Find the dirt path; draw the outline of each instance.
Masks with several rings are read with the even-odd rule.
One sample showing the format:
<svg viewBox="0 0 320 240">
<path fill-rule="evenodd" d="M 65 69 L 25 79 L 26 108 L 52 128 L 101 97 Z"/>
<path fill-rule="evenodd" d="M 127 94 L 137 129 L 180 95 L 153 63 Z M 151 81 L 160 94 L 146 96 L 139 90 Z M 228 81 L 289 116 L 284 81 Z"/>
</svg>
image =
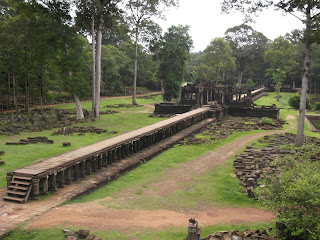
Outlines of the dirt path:
<svg viewBox="0 0 320 240">
<path fill-rule="evenodd" d="M 153 197 L 159 197 L 164 198 L 169 194 L 182 188 L 189 183 L 194 181 L 194 177 L 199 176 L 207 171 L 216 167 L 224 163 L 227 159 L 235 154 L 250 142 L 258 138 L 268 135 L 290 131 L 296 127 L 294 116 L 287 116 L 290 123 L 289 129 L 285 130 L 270 131 L 242 137 L 215 150 L 210 152 L 203 156 L 186 163 L 180 164 L 178 168 L 167 169 L 163 177 L 156 182 L 158 183 L 151 183 L 148 187 L 149 191 L 144 191 L 142 195 L 133 194 L 138 190 L 134 188 L 129 190 L 120 191 L 112 197 L 87 203 L 68 205 L 54 208 L 29 224 L 27 228 L 44 228 L 67 225 L 78 226 L 85 226 L 95 230 L 116 230 L 121 231 L 134 230 L 142 227 L 157 229 L 170 226 L 185 226 L 187 218 L 194 217 L 204 226 L 206 225 L 250 222 L 267 221 L 275 218 L 274 214 L 255 208 L 233 208 L 213 206 L 201 206 L 191 211 L 180 211 L 169 209 L 148 210 L 134 209 L 116 209 L 103 207 L 99 202 L 104 201 L 121 205 L 126 202 L 137 201 L 149 195 Z M 113 219 L 109 222 L 105 219 Z M 192 176 L 188 173 L 193 172 Z"/>
</svg>

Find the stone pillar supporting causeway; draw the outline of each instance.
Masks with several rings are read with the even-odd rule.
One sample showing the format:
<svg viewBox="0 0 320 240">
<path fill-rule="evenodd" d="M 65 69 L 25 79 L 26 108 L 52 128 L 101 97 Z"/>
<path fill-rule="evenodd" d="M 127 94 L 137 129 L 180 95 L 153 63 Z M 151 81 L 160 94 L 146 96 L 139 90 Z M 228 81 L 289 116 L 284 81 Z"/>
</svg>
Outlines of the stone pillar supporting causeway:
<svg viewBox="0 0 320 240">
<path fill-rule="evenodd" d="M 81 162 L 80 162 L 79 166 L 80 164 L 80 172 L 79 177 L 81 178 L 85 178 L 86 172 L 86 161 L 85 160 Z"/>
<path fill-rule="evenodd" d="M 103 161 L 102 154 L 99 154 L 97 157 L 97 169 L 100 170 L 102 169 L 103 162 L 101 161 Z"/>
<path fill-rule="evenodd" d="M 112 165 L 112 161 L 113 163 L 112 158 L 112 150 L 111 150 L 107 152 L 107 163 L 108 165 Z"/>
<path fill-rule="evenodd" d="M 57 190 L 57 172 L 55 172 L 49 176 L 49 189 L 55 191 Z"/>
<path fill-rule="evenodd" d="M 65 183 L 65 171 L 63 168 L 62 170 L 58 172 L 57 178 L 58 186 L 59 188 L 63 188 Z"/>
<path fill-rule="evenodd" d="M 73 180 L 76 181 L 78 180 L 79 176 L 79 163 L 76 163 L 73 167 L 73 174 L 74 172 L 73 176 Z"/>
<path fill-rule="evenodd" d="M 43 194 L 47 195 L 46 194 L 48 193 L 49 187 L 48 181 L 49 177 L 50 176 L 47 176 L 42 179 L 43 183 L 42 186 L 42 190 Z"/>
<path fill-rule="evenodd" d="M 91 173 L 92 163 L 90 159 L 87 159 L 86 163 L 85 161 L 85 170 L 86 168 L 85 173 L 86 175 L 90 175 Z"/>
<path fill-rule="evenodd" d="M 92 172 L 96 172 L 97 170 L 97 158 L 96 157 L 92 157 L 91 160 L 92 166 L 92 170 L 91 168 Z"/>
<path fill-rule="evenodd" d="M 108 163 L 107 154 L 109 152 L 104 152 L 102 155 L 102 167 L 107 167 Z"/>
<path fill-rule="evenodd" d="M 33 197 L 36 201 L 38 199 L 40 192 L 40 180 L 38 179 L 32 179 L 32 189 Z"/>
<path fill-rule="evenodd" d="M 65 172 L 66 173 L 65 176 L 65 184 L 69 185 L 70 183 L 71 185 L 72 179 L 72 167 L 68 167 Z"/>
</svg>

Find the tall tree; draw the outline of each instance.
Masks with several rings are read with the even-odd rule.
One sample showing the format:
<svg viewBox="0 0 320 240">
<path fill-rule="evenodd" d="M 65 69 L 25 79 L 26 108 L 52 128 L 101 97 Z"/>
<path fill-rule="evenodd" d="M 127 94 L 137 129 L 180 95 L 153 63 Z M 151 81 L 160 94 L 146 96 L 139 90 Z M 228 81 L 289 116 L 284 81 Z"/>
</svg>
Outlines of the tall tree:
<svg viewBox="0 0 320 240">
<path fill-rule="evenodd" d="M 160 63 L 160 67 L 158 72 L 159 78 L 163 81 L 164 85 L 164 92 L 163 97 L 165 101 L 170 101 L 175 98 L 179 97 L 180 90 L 186 66 L 186 62 L 189 57 L 189 52 L 192 46 L 192 40 L 188 32 L 189 30 L 189 26 L 183 26 L 179 25 L 170 27 L 164 35 L 163 39 L 159 53 Z"/>
<path fill-rule="evenodd" d="M 225 39 L 230 45 L 232 49 L 232 53 L 236 60 L 236 64 L 238 72 L 238 87 L 241 88 L 243 77 L 244 71 L 246 71 L 248 66 L 255 62 L 263 61 L 263 55 L 265 46 L 268 40 L 262 33 L 256 31 L 250 26 L 245 24 L 241 24 L 241 25 L 230 28 L 225 32 Z"/>
<path fill-rule="evenodd" d="M 265 55 L 265 60 L 269 63 L 270 67 L 266 71 L 266 75 L 271 77 L 276 84 L 277 96 L 277 101 L 279 101 L 280 95 L 280 91 L 284 78 L 289 76 L 294 70 L 297 66 L 297 62 L 295 60 L 296 50 L 293 44 L 288 41 L 282 37 L 278 37 L 270 45 L 268 50 L 266 50 Z"/>
<path fill-rule="evenodd" d="M 136 95 L 137 75 L 138 69 L 137 71 L 138 63 L 137 65 L 138 57 L 138 42 L 140 38 L 141 33 L 143 33 L 154 24 L 151 20 L 151 17 L 162 17 L 163 12 L 166 7 L 172 6 L 176 6 L 179 0 L 129 0 L 126 5 L 126 7 L 128 10 L 128 20 L 133 30 L 134 34 L 135 51 L 134 58 L 134 70 L 133 91 L 133 95 L 132 104 L 136 106 Z"/>
<path fill-rule="evenodd" d="M 216 82 L 225 80 L 225 71 L 233 71 L 235 67 L 235 59 L 232 55 L 232 50 L 228 43 L 222 38 L 217 38 L 213 40 L 209 44 L 204 51 L 204 53 L 201 58 L 201 63 L 196 69 L 197 77 L 205 79 L 209 81 L 216 81 Z"/>
<path fill-rule="evenodd" d="M 103 30 L 113 24 L 113 17 L 119 13 L 117 5 L 121 0 L 76 0 L 77 11 L 77 15 L 76 19 L 77 25 L 81 27 L 82 30 L 88 33 L 92 36 L 92 102 L 92 116 L 95 118 L 99 118 L 100 89 L 101 77 L 101 60 L 102 38 Z"/>
<path fill-rule="evenodd" d="M 247 21 L 248 20 L 252 19 L 252 13 L 256 13 L 264 8 L 272 6 L 287 13 L 294 15 L 299 19 L 305 24 L 304 37 L 304 42 L 305 46 L 303 67 L 302 86 L 299 112 L 298 131 L 297 129 L 296 144 L 299 146 L 303 144 L 304 121 L 305 117 L 306 106 L 308 86 L 308 81 L 310 69 L 310 49 L 311 43 L 316 41 L 320 42 L 319 34 L 320 26 L 320 0 L 278 0 L 274 1 L 264 0 L 224 0 L 222 4 L 222 10 L 227 13 L 233 10 L 237 10 L 245 13 Z M 301 18 L 296 14 L 298 13 L 304 17 Z"/>
</svg>

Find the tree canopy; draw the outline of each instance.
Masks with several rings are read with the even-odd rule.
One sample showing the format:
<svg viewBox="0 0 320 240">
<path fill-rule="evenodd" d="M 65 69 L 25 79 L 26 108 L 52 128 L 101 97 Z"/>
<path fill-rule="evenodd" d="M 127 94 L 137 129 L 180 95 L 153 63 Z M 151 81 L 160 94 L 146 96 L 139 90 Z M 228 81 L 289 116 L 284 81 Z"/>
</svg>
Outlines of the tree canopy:
<svg viewBox="0 0 320 240">
<path fill-rule="evenodd" d="M 164 88 L 164 92 L 163 97 L 165 101 L 170 101 L 175 98 L 178 98 L 180 93 L 181 83 L 183 82 L 183 78 L 186 66 L 186 62 L 189 57 L 189 52 L 191 48 L 193 43 L 191 38 L 188 32 L 189 30 L 189 26 L 184 26 L 180 25 L 170 27 L 164 35 L 159 53 L 160 62 L 160 66 L 158 72 L 158 76 L 163 82 Z"/>
</svg>

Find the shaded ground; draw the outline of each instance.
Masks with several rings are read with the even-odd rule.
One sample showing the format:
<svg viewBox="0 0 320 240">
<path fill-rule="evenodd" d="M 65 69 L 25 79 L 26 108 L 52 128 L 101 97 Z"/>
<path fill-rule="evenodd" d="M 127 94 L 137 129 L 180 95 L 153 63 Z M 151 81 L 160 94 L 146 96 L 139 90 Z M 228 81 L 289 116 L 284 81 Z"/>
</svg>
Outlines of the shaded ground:
<svg viewBox="0 0 320 240">
<path fill-rule="evenodd" d="M 285 130 L 270 131 L 242 137 L 211 152 L 190 162 L 180 164 L 178 168 L 172 168 L 167 170 L 156 183 L 151 183 L 147 186 L 147 190 L 138 195 L 134 194 L 139 188 L 121 191 L 111 197 L 87 203 L 76 204 L 59 207 L 54 208 L 29 224 L 27 228 L 45 228 L 57 226 L 85 226 L 95 230 L 114 230 L 123 231 L 136 229 L 140 227 L 151 228 L 158 228 L 170 226 L 185 226 L 186 220 L 191 217 L 195 217 L 203 225 L 211 225 L 216 224 L 267 221 L 275 218 L 274 214 L 255 208 L 233 208 L 214 206 L 209 206 L 205 204 L 201 204 L 194 209 L 187 211 L 176 208 L 175 210 L 169 206 L 160 209 L 155 205 L 154 210 L 130 209 L 143 199 L 149 196 L 165 201 L 166 196 L 178 190 L 186 189 L 189 183 L 193 182 L 195 178 L 200 176 L 206 172 L 224 163 L 230 157 L 240 150 L 250 142 L 263 136 L 289 131 L 295 128 L 294 116 L 288 116 L 290 123 L 289 129 Z M 108 202 L 108 205 L 117 206 L 117 209 L 104 207 L 99 203 Z M 112 221 L 107 221 L 107 219 L 112 219 Z"/>
</svg>

